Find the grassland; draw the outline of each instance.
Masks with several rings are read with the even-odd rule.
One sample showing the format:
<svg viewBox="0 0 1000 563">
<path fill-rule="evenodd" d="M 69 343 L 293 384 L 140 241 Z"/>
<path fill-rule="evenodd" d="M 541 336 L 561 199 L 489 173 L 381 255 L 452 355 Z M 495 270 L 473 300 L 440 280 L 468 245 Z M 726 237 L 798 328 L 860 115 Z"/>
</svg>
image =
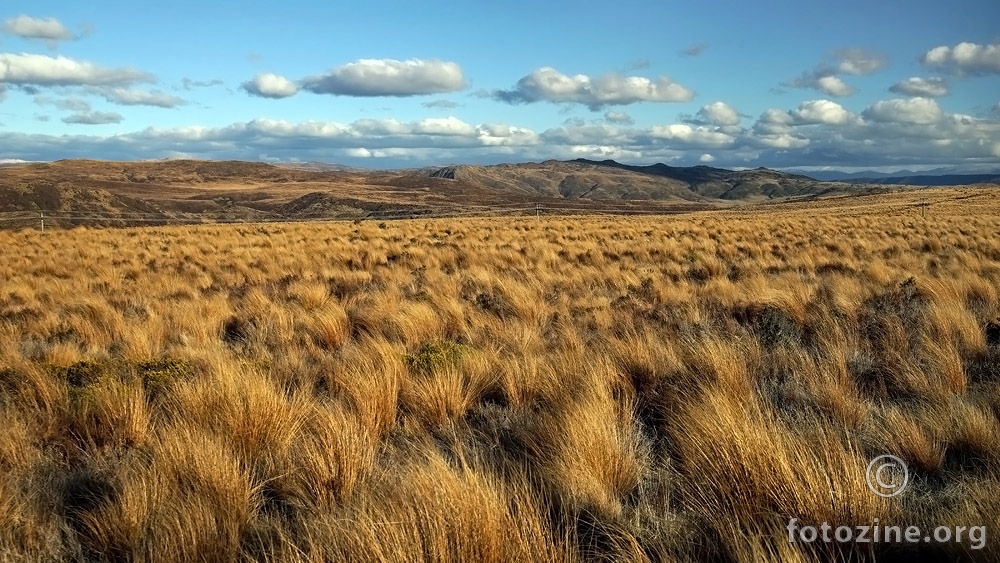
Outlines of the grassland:
<svg viewBox="0 0 1000 563">
<path fill-rule="evenodd" d="M 660 217 L 579 217 L 234 225 L 0 232 L 0 561 L 767 561 L 860 560 L 914 557 L 991 560 L 1000 557 L 1000 360 L 1000 209 L 995 190 L 969 188 L 823 200 L 816 203 Z M 965 546 L 789 544 L 785 525 L 794 516 L 804 525 L 835 524 L 987 525 L 991 538 L 981 551 Z M 902 495 L 887 499 L 873 495 L 863 481 L 867 460 L 886 452 L 908 461 L 914 481 Z"/>
</svg>

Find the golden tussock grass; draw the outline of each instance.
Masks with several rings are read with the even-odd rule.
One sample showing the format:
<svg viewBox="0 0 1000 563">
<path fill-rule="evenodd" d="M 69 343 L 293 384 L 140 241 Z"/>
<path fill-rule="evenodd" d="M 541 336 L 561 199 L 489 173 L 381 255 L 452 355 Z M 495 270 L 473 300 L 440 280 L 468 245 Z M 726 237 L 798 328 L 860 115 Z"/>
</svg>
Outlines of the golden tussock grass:
<svg viewBox="0 0 1000 563">
<path fill-rule="evenodd" d="M 909 525 L 984 525 L 996 534 L 1000 478 L 1000 209 L 987 189 L 932 190 L 666 217 L 594 217 L 419 220 L 381 223 L 278 224 L 0 232 L 0 473 L 0 561 L 761 561 L 878 560 L 909 555 L 990 560 L 997 546 L 929 546 L 788 543 L 785 525 L 868 525 L 877 519 Z M 885 499 L 870 493 L 863 478 L 868 460 L 887 452 L 907 461 L 912 483 L 901 496 Z M 925 200 L 934 211 L 922 216 L 915 204 Z"/>
</svg>

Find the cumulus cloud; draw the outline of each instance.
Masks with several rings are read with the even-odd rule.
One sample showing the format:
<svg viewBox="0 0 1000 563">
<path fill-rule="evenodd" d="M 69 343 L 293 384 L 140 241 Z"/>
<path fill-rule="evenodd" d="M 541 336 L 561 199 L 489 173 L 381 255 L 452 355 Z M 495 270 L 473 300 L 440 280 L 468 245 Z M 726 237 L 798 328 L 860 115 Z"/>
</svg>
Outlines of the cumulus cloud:
<svg viewBox="0 0 1000 563">
<path fill-rule="evenodd" d="M 335 68 L 325 74 L 308 77 L 301 81 L 301 88 L 314 93 L 364 97 L 379 96 L 406 97 L 410 96 L 436 94 L 459 91 L 466 87 L 465 77 L 460 66 L 456 63 L 434 59 L 430 60 L 410 59 L 405 61 L 390 59 L 362 59 Z"/>
<path fill-rule="evenodd" d="M 910 96 L 927 98 L 940 97 L 945 96 L 949 94 L 949 87 L 945 80 L 938 78 L 932 78 L 910 77 L 891 86 L 889 90 L 894 93 Z"/>
<path fill-rule="evenodd" d="M 699 161 L 703 163 L 709 163 L 715 161 L 715 157 L 708 153 L 704 153 L 706 154 L 702 154 L 699 158 Z"/>
<path fill-rule="evenodd" d="M 779 133 L 777 134 L 768 134 L 756 136 L 749 139 L 750 145 L 774 149 L 800 149 L 806 147 L 810 144 L 810 140 L 804 136 L 788 133 Z"/>
<path fill-rule="evenodd" d="M 856 89 L 845 83 L 838 75 L 849 75 L 858 76 L 871 74 L 883 68 L 887 63 L 886 57 L 880 53 L 855 47 L 836 50 L 825 61 L 820 63 L 814 69 L 805 72 L 800 76 L 785 83 L 789 87 L 814 89 L 830 96 L 841 97 L 851 96 L 856 93 Z"/>
<path fill-rule="evenodd" d="M 887 63 L 887 58 L 882 54 L 877 52 L 855 47 L 851 47 L 838 50 L 833 53 L 833 58 L 835 62 L 835 68 L 838 73 L 853 75 L 869 75 L 885 67 Z"/>
<path fill-rule="evenodd" d="M 77 37 L 56 18 L 34 18 L 23 14 L 18 16 L 4 20 L 1 28 L 4 32 L 24 38 L 44 40 L 53 43 L 64 40 L 73 40 Z"/>
<path fill-rule="evenodd" d="M 719 126 L 734 126 L 740 123 L 741 117 L 737 111 L 727 104 L 721 101 L 717 101 L 702 107 L 697 114 L 708 123 Z"/>
<path fill-rule="evenodd" d="M 492 91 L 492 97 L 500 101 L 513 104 L 546 101 L 556 103 L 575 103 L 585 105 L 594 112 L 610 105 L 624 105 L 640 102 L 689 102 L 695 93 L 663 75 L 653 80 L 644 77 L 609 74 L 595 78 L 580 74 L 572 76 L 565 75 L 550 67 L 542 67 L 519 80 L 513 89 Z"/>
<path fill-rule="evenodd" d="M 693 127 L 687 124 L 654 125 L 648 134 L 654 138 L 672 140 L 700 147 L 720 147 L 731 145 L 736 139 L 732 136 L 720 131 L 705 127 Z"/>
<path fill-rule="evenodd" d="M 129 133 L 101 135 L 64 134 L 52 135 L 16 133 L 0 129 L 0 141 L 5 157 L 32 160 L 81 157 L 117 159 L 159 158 L 183 153 L 197 158 L 239 159 L 335 160 L 379 167 L 407 167 L 456 162 L 475 163 L 577 158 L 612 158 L 637 163 L 666 162 L 675 165 L 694 165 L 712 158 L 713 167 L 756 166 L 783 167 L 814 166 L 861 167 L 952 164 L 959 161 L 1000 164 L 1000 114 L 989 118 L 943 112 L 932 100 L 885 100 L 873 103 L 859 117 L 829 99 L 808 101 L 791 110 L 774 108 L 764 111 L 752 126 L 665 122 L 647 128 L 596 120 L 568 120 L 560 126 L 539 132 L 507 123 L 470 124 L 452 116 L 405 121 L 390 119 L 364 119 L 349 123 L 259 119 L 218 127 L 193 126 L 170 128 L 150 128 Z M 66 118 L 73 122 L 115 122 L 88 114 L 87 119 Z M 71 97 L 60 102 L 67 110 L 78 105 Z"/>
<path fill-rule="evenodd" d="M 852 120 L 854 116 L 841 105 L 829 100 L 813 100 L 804 102 L 796 109 L 788 113 L 793 119 L 796 124 L 809 125 L 814 124 L 837 125 L 845 124 Z"/>
<path fill-rule="evenodd" d="M 503 124 L 483 124 L 476 127 L 477 140 L 482 146 L 495 147 L 508 147 L 517 146 L 526 147 L 536 145 L 539 141 L 539 137 L 535 132 L 530 129 Z"/>
<path fill-rule="evenodd" d="M 938 46 L 928 51 L 921 57 L 921 61 L 926 67 L 960 75 L 977 75 L 1000 74 L 1000 43 L 993 43 L 984 45 L 968 42 L 962 42 L 953 47 L 945 46 Z"/>
<path fill-rule="evenodd" d="M 756 147 L 776 149 L 799 149 L 809 145 L 809 140 L 796 130 L 796 120 L 790 112 L 774 108 L 770 108 L 763 112 L 746 137 L 748 144 Z"/>
<path fill-rule="evenodd" d="M 113 112 L 86 111 L 88 112 L 75 113 L 62 119 L 63 123 L 72 124 L 98 125 L 107 124 L 116 124 L 122 121 L 122 116 Z"/>
<path fill-rule="evenodd" d="M 354 123 L 354 129 L 365 135 L 417 135 L 440 136 L 469 136 L 475 133 L 475 127 L 454 117 L 450 116 L 446 118 L 428 118 L 409 123 L 400 122 L 394 119 L 372 120 L 359 120 Z"/>
<path fill-rule="evenodd" d="M 633 124 L 633 119 L 628 113 L 610 110 L 604 113 L 604 118 L 608 123 L 624 125 L 629 125 Z"/>
<path fill-rule="evenodd" d="M 767 136 L 787 134 L 793 131 L 794 119 L 789 112 L 774 108 L 770 108 L 764 111 L 752 128 L 756 134 L 763 136 Z"/>
<path fill-rule="evenodd" d="M 261 73 L 254 76 L 252 80 L 245 82 L 241 85 L 241 89 L 251 95 L 259 97 L 275 99 L 285 98 L 295 95 L 298 91 L 298 86 L 291 81 L 284 77 L 273 73 Z"/>
<path fill-rule="evenodd" d="M 820 91 L 832 96 L 843 97 L 853 95 L 856 91 L 854 88 L 846 84 L 837 76 L 830 75 L 819 77 L 816 81 L 815 87 Z"/>
<path fill-rule="evenodd" d="M 939 122 L 944 116 L 943 112 L 933 99 L 916 97 L 916 98 L 884 100 L 874 103 L 862 112 L 862 116 L 867 120 L 880 122 L 927 125 Z"/>
<path fill-rule="evenodd" d="M 152 82 L 156 79 L 148 73 L 131 68 L 105 68 L 86 61 L 79 61 L 62 56 L 52 57 L 34 54 L 20 54 L 0 53 L 0 84 L 6 84 L 25 87 L 52 86 L 73 86 L 90 85 L 125 86 L 140 82 Z"/>
<path fill-rule="evenodd" d="M 635 142 L 628 129 L 605 124 L 580 122 L 565 124 L 559 127 L 548 129 L 541 134 L 541 138 L 546 144 L 555 145 L 583 145 L 612 144 L 627 145 Z"/>
<path fill-rule="evenodd" d="M 133 88 L 112 87 L 92 88 L 91 92 L 100 95 L 110 102 L 118 105 L 135 106 L 148 106 L 166 108 L 174 108 L 184 104 L 184 100 L 176 96 L 157 90 L 150 91 Z"/>
<path fill-rule="evenodd" d="M 807 88 L 816 90 L 831 96 L 842 97 L 853 95 L 856 91 L 854 88 L 846 84 L 838 76 L 831 74 L 818 74 L 815 72 L 806 73 L 795 79 L 786 83 L 786 85 L 797 88 Z"/>
</svg>

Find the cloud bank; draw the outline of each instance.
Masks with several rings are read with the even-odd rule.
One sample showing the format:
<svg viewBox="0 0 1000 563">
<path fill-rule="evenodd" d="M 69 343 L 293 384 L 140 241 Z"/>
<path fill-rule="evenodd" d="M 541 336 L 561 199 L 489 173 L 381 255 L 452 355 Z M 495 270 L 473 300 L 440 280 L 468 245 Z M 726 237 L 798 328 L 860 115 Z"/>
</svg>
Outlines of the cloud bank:
<svg viewBox="0 0 1000 563">
<path fill-rule="evenodd" d="M 922 64 L 931 69 L 938 70 L 958 75 L 977 75 L 1000 74 L 1000 43 L 994 43 L 983 45 L 970 42 L 962 42 L 952 47 L 946 46 L 938 46 L 926 52 L 921 58 Z"/>
<path fill-rule="evenodd" d="M 694 92 L 664 76 L 653 79 L 611 73 L 595 78 L 580 74 L 568 76 L 551 67 L 542 67 L 519 80 L 513 89 L 492 91 L 491 96 L 496 100 L 510 104 L 543 102 L 581 104 L 596 112 L 610 105 L 625 105 L 641 102 L 686 102 L 694 98 Z"/>
<path fill-rule="evenodd" d="M 36 86 L 40 87 L 61 86 L 127 86 L 139 82 L 154 82 L 155 78 L 151 74 L 132 68 L 106 68 L 87 61 L 78 61 L 64 56 L 50 57 L 45 55 L 0 53 L 0 84 L 19 86 Z"/>
<path fill-rule="evenodd" d="M 37 135 L 0 131 L 0 158 L 42 160 L 99 155 L 103 158 L 121 159 L 154 158 L 183 154 L 199 158 L 258 160 L 262 159 L 339 161 L 376 167 L 419 166 L 452 162 L 496 162 L 558 158 L 615 158 L 635 162 L 666 162 L 680 166 L 708 162 L 720 166 L 813 166 L 860 167 L 947 164 L 957 161 L 1000 163 L 1000 115 L 990 119 L 945 112 L 933 99 L 916 97 L 878 100 L 856 113 L 829 99 L 809 100 L 787 110 L 768 108 L 750 125 L 735 124 L 730 105 L 719 102 L 703 106 L 702 123 L 662 123 L 639 128 L 611 110 L 600 120 L 571 119 L 559 126 L 540 131 L 507 123 L 469 123 L 453 116 L 404 121 L 393 119 L 361 119 L 350 123 L 256 119 L 220 127 L 151 128 L 114 135 Z M 65 121 L 76 124 L 118 123 L 122 116 L 93 112 L 78 100 L 59 100 L 62 109 L 74 111 Z"/>
</svg>

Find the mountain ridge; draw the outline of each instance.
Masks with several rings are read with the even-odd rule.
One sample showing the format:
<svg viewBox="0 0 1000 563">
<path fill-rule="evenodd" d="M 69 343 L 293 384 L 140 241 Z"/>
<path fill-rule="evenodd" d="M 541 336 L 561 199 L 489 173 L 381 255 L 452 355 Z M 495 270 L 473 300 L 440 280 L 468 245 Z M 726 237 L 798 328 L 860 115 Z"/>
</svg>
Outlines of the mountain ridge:
<svg viewBox="0 0 1000 563">
<path fill-rule="evenodd" d="M 155 161 L 127 161 L 67 160 L 6 165 L 0 168 L 0 219 L 41 214 L 57 223 L 63 218 L 70 224 L 128 224 L 244 220 L 290 220 L 412 216 L 490 212 L 515 213 L 543 209 L 553 213 L 672 213 L 772 201 L 862 193 L 873 186 L 824 182 L 804 176 L 769 169 L 731 170 L 707 166 L 673 167 L 663 163 L 639 166 L 612 161 L 571 160 L 487 165 L 456 165 L 397 170 L 369 170 L 316 162 L 281 165 L 259 162 L 170 159 Z"/>
</svg>

